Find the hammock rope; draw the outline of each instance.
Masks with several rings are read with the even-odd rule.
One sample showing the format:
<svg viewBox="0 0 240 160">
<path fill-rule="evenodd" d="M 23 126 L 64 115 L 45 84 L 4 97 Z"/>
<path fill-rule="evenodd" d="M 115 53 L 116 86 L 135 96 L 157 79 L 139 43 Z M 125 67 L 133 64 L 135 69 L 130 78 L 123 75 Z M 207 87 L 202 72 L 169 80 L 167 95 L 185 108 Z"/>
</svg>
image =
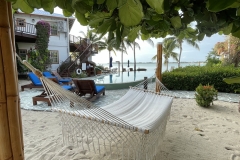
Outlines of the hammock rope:
<svg viewBox="0 0 240 160">
<path fill-rule="evenodd" d="M 62 116 L 62 122 L 63 142 L 67 145 L 76 145 L 84 149 L 91 150 L 97 153 L 109 153 L 112 158 L 131 159 L 135 159 L 139 160 L 144 159 L 152 159 L 157 153 L 157 149 L 161 144 L 165 130 L 167 121 L 169 117 L 173 98 L 172 97 L 168 89 L 156 78 L 154 76 L 145 80 L 134 87 L 130 87 L 127 93 L 118 100 L 104 107 L 97 107 L 92 103 L 72 92 L 64 89 L 58 84 L 42 75 L 41 71 L 37 70 L 29 63 L 18 56 L 18 59 L 34 73 L 39 77 L 48 96 L 52 105 L 52 111 L 59 112 Z M 159 92 L 155 92 L 157 86 Z"/>
</svg>

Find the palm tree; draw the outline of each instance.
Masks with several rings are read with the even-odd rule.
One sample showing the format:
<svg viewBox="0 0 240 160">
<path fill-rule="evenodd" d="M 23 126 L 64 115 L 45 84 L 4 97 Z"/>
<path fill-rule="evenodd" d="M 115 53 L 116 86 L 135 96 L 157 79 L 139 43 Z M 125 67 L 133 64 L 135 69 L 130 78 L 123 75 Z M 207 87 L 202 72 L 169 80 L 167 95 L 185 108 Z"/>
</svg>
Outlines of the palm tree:
<svg viewBox="0 0 240 160">
<path fill-rule="evenodd" d="M 97 47 L 99 51 L 104 50 L 105 48 L 105 44 L 106 46 L 105 42 L 101 41 L 101 38 L 97 35 L 99 34 L 95 33 L 95 30 L 89 30 L 89 28 L 87 28 L 87 30 L 86 34 L 82 31 L 79 32 L 82 33 L 84 37 L 85 38 L 86 38 L 90 41 L 92 45 L 96 45 L 99 47 Z"/>
<path fill-rule="evenodd" d="M 136 48 L 140 49 L 140 45 L 134 40 L 134 42 L 132 42 L 133 44 L 134 58 L 134 72 L 136 69 L 136 54 L 135 56 L 136 53 L 135 48 L 138 47 Z M 150 38 L 146 40 L 153 48 L 154 44 L 154 43 Z M 139 34 L 137 38 L 138 40 L 139 38 Z"/>
<path fill-rule="evenodd" d="M 123 72 L 123 53 L 125 52 L 127 55 L 127 49 L 128 47 L 132 48 L 132 44 L 127 38 L 123 38 L 121 44 L 120 48 L 122 51 L 121 57 L 122 69 Z"/>
<path fill-rule="evenodd" d="M 175 45 L 176 42 L 179 46 L 180 51 L 179 51 L 178 66 L 179 68 L 180 66 L 180 62 L 182 51 L 182 45 L 184 41 L 191 46 L 199 50 L 200 50 L 200 49 L 197 43 L 191 38 L 186 38 L 188 37 L 183 38 L 179 38 L 174 36 L 174 37 L 165 38 L 171 40 L 172 40 L 172 44 Z"/>
<path fill-rule="evenodd" d="M 168 72 L 168 65 L 169 61 L 168 61 L 171 56 L 174 60 L 178 61 L 178 53 L 174 52 L 173 50 L 179 47 L 179 46 L 176 42 L 171 39 L 167 39 L 167 38 L 163 40 L 163 46 L 162 51 L 163 49 L 163 54 L 165 61 L 164 59 L 164 63 L 167 67 L 166 71 L 167 70 Z M 156 54 L 153 58 L 152 56 L 152 60 L 156 60 L 157 56 Z"/>
</svg>

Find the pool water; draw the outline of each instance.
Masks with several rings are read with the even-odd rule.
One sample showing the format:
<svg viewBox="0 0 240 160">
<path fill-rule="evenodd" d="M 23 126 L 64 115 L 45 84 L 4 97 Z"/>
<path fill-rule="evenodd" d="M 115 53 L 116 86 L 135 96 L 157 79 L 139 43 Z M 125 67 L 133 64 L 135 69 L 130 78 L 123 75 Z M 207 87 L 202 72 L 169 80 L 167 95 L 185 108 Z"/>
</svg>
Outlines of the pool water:
<svg viewBox="0 0 240 160">
<path fill-rule="evenodd" d="M 120 83 L 124 83 L 137 81 L 145 79 L 143 78 L 146 77 L 152 77 L 155 73 L 155 71 L 150 71 L 146 70 L 148 71 L 136 71 L 122 72 L 118 72 L 115 74 L 105 75 L 97 76 L 95 80 L 95 83 L 100 84 L 107 84 Z"/>
</svg>

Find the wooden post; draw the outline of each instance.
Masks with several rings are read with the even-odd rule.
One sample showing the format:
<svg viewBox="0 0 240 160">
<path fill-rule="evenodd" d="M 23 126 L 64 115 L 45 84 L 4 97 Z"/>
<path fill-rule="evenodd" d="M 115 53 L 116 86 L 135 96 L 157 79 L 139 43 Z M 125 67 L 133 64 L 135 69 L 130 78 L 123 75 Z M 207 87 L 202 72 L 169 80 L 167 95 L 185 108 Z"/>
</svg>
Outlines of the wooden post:
<svg viewBox="0 0 240 160">
<path fill-rule="evenodd" d="M 160 80 L 161 82 L 162 80 L 162 43 L 158 43 L 157 46 L 157 65 L 156 74 L 156 78 Z M 158 83 L 157 82 L 156 80 L 156 92 L 160 92 L 160 87 Z"/>
<path fill-rule="evenodd" d="M 12 18 L 12 14 L 11 3 L 4 0 L 0 0 L 0 80 L 0 140 L 0 159 L 7 160 L 5 159 L 12 160 L 24 160 L 23 143 L 22 127 L 21 116 L 21 112 L 19 102 L 18 80 L 17 75 L 16 62 L 14 42 L 14 35 Z"/>
<path fill-rule="evenodd" d="M 148 85 L 147 77 L 144 77 L 144 89 L 146 89 L 147 91 Z"/>
</svg>

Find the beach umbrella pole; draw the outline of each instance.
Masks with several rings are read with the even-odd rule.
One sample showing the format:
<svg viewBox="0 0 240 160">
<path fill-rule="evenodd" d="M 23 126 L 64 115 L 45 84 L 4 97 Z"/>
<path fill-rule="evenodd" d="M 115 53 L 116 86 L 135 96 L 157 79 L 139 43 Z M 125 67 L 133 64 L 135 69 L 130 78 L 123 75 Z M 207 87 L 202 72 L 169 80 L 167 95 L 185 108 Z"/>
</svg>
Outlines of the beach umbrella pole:
<svg viewBox="0 0 240 160">
<path fill-rule="evenodd" d="M 18 82 L 16 64 L 15 50 L 14 39 L 14 35 L 11 3 L 4 0 L 0 0 L 0 80 L 0 140 L 0 159 L 4 160 L 8 159 L 9 160 L 24 160 L 23 141 L 21 113 L 19 99 Z"/>
<path fill-rule="evenodd" d="M 157 65 L 156 74 L 156 78 L 160 80 L 162 83 L 162 43 L 158 43 L 157 46 Z M 160 87 L 158 83 L 157 82 L 156 80 L 156 92 L 160 92 Z"/>
</svg>

